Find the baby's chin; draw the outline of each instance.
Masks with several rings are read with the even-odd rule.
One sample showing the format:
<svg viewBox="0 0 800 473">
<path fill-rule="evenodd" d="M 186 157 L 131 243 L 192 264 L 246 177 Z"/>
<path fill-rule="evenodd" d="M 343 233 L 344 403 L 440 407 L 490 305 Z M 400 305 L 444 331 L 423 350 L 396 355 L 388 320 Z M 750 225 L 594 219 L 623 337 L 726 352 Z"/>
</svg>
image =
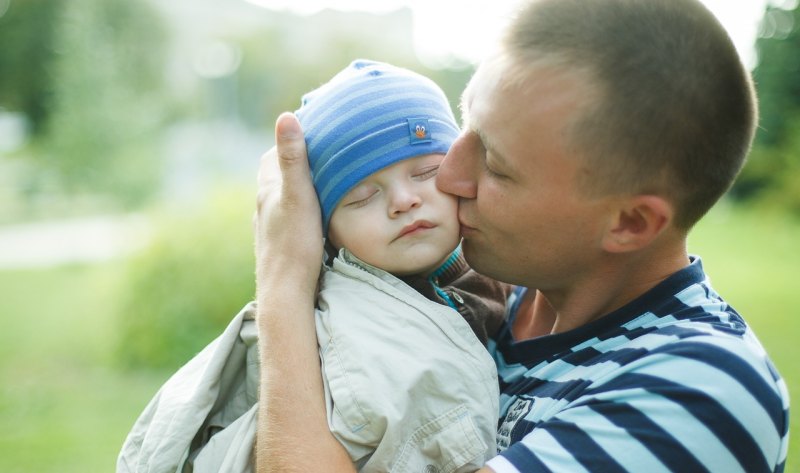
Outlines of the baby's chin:
<svg viewBox="0 0 800 473">
<path fill-rule="evenodd" d="M 396 276 L 401 277 L 412 276 L 417 275 L 426 277 L 432 274 L 444 264 L 450 257 L 457 245 L 442 255 L 433 256 L 428 258 L 419 258 L 415 260 L 405 261 L 404 264 L 397 266 L 388 271 Z"/>
</svg>

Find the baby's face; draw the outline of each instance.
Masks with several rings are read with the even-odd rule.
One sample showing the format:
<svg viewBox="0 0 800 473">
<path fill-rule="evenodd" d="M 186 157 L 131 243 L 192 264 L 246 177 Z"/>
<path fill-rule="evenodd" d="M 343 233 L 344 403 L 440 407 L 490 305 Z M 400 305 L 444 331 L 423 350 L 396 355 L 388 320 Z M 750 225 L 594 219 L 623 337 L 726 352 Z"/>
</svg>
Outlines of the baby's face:
<svg viewBox="0 0 800 473">
<path fill-rule="evenodd" d="M 456 197 L 437 190 L 434 179 L 444 155 L 431 154 L 404 160 L 375 173 L 365 179 L 343 197 L 331 216 L 328 235 L 331 242 L 337 249 L 344 247 L 365 262 L 399 276 L 430 273 L 443 263 L 460 241 Z"/>
</svg>

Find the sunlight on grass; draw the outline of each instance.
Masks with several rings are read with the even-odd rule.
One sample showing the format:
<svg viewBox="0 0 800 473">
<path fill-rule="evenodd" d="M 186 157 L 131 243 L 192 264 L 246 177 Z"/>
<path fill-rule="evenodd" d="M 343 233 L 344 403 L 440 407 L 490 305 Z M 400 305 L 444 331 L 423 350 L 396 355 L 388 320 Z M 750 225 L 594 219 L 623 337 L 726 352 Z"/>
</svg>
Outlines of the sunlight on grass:
<svg viewBox="0 0 800 473">
<path fill-rule="evenodd" d="M 5 473 L 28 472 L 76 473 L 113 471 L 117 453 L 132 422 L 168 374 L 164 373 L 126 373 L 115 369 L 109 359 L 114 327 L 114 301 L 116 297 L 117 274 L 112 264 L 95 267 L 69 267 L 51 270 L 0 272 L 0 309 L 7 326 L 0 333 L 0 471 Z"/>
</svg>

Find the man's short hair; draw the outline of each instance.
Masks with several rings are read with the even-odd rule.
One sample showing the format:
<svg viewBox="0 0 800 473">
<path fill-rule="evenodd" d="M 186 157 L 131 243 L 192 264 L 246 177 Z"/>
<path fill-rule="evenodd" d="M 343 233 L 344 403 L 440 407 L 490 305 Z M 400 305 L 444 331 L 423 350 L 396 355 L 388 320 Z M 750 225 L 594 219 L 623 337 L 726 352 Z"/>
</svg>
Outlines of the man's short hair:
<svg viewBox="0 0 800 473">
<path fill-rule="evenodd" d="M 592 194 L 624 192 L 659 194 L 667 198 L 676 206 L 675 225 L 689 230 L 728 189 L 741 169 L 751 144 L 757 117 L 755 96 L 749 72 L 744 67 L 729 36 L 711 12 L 697 0 L 532 0 L 512 23 L 503 44 L 505 51 L 520 68 L 543 58 L 556 61 L 559 65 L 588 73 L 586 78 L 597 87 L 599 100 L 586 106 L 584 115 L 572 130 L 572 141 L 593 171 L 580 185 Z"/>
</svg>

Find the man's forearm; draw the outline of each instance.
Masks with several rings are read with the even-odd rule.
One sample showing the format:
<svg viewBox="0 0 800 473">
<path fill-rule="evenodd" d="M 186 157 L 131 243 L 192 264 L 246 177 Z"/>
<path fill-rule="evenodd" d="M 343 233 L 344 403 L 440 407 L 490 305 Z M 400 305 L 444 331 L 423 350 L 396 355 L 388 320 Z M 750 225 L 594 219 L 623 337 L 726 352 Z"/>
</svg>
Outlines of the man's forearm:
<svg viewBox="0 0 800 473">
<path fill-rule="evenodd" d="M 260 401 L 256 442 L 256 468 L 259 473 L 274 472 L 304 472 L 314 471 L 355 472 L 348 454 L 330 432 L 328 428 L 314 319 L 315 313 L 316 286 L 322 259 L 322 235 L 319 203 L 311 180 L 303 135 L 296 117 L 290 113 L 283 113 L 276 122 L 276 146 L 262 157 L 258 179 L 257 212 L 254 220 L 257 278 L 257 316 L 261 369 Z"/>
<path fill-rule="evenodd" d="M 292 279 L 272 266 L 269 274 L 259 274 L 258 305 L 258 321 L 261 367 L 260 406 L 256 447 L 257 472 L 355 471 L 349 457 L 343 448 L 328 430 L 320 365 L 314 325 L 314 292 L 288 283 Z"/>
</svg>

